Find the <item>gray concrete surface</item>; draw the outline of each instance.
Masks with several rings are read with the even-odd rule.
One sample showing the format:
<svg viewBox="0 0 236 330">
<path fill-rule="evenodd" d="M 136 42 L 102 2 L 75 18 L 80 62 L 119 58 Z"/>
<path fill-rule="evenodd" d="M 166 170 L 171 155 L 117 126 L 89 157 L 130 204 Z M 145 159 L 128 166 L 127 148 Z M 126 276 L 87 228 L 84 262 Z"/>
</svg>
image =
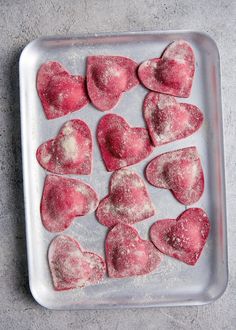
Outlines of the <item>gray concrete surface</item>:
<svg viewBox="0 0 236 330">
<path fill-rule="evenodd" d="M 139 0 L 102 1 L 88 0 L 80 1 L 50 0 L 36 1 L 16 0 L 8 1 L 0 0 L 0 173 L 0 329 L 123 329 L 146 329 L 236 329 L 236 242 L 235 238 L 236 230 L 236 108 L 236 30 L 235 26 L 236 8 L 236 1 L 228 0 L 171 1 Z M 76 34 L 89 32 L 141 30 L 147 29 L 167 30 L 172 29 L 192 29 L 208 32 L 216 41 L 219 47 L 221 56 L 225 143 L 225 153 L 227 169 L 227 196 L 228 218 L 229 260 L 230 275 L 228 287 L 225 294 L 216 302 L 207 306 L 174 308 L 161 308 L 103 311 L 52 311 L 42 308 L 33 300 L 28 287 L 24 225 L 24 211 L 22 191 L 21 153 L 20 140 L 20 123 L 18 81 L 18 61 L 20 52 L 29 41 L 42 35 L 61 34 Z"/>
</svg>

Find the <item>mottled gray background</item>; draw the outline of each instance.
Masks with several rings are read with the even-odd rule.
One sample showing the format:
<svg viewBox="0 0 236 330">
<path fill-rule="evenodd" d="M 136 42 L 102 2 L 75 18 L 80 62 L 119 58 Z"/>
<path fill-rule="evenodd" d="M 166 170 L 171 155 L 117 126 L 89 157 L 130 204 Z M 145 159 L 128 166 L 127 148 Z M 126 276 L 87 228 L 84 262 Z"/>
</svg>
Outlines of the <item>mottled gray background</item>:
<svg viewBox="0 0 236 330">
<path fill-rule="evenodd" d="M 235 241 L 236 225 L 236 119 L 236 21 L 236 2 L 231 0 L 219 1 L 209 0 L 189 1 L 166 1 L 142 0 L 98 1 L 94 0 L 74 1 L 59 0 L 29 1 L 8 1 L 0 0 L 0 143 L 0 296 L 0 329 L 128 329 L 236 329 L 236 245 Z M 217 42 L 221 56 L 223 106 L 224 116 L 225 153 L 227 174 L 227 191 L 229 258 L 230 275 L 228 288 L 223 296 L 213 304 L 197 307 L 160 308 L 120 310 L 63 312 L 46 310 L 38 305 L 33 299 L 29 291 L 28 285 L 24 225 L 24 208 L 23 204 L 20 137 L 20 122 L 18 80 L 18 63 L 20 52 L 29 41 L 43 35 L 60 34 L 74 34 L 107 31 L 117 32 L 122 31 L 147 30 L 148 29 L 164 30 L 173 29 L 190 29 L 208 32 Z"/>
</svg>

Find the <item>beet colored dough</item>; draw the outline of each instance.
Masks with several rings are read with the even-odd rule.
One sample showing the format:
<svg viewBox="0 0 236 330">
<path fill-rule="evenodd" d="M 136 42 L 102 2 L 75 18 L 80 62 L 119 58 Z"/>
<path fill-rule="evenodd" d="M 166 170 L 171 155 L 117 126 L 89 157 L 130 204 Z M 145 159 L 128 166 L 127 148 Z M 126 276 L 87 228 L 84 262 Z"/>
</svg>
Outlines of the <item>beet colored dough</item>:
<svg viewBox="0 0 236 330">
<path fill-rule="evenodd" d="M 115 107 L 121 97 L 123 92 L 128 91 L 139 83 L 136 72 L 137 70 L 138 64 L 132 60 L 128 58 L 120 56 L 107 56 L 101 55 L 99 56 L 89 56 L 87 59 L 87 88 L 89 96 L 93 105 L 98 109 L 102 111 L 110 110 Z"/>
<path fill-rule="evenodd" d="M 55 290 L 60 291 L 73 289 L 99 283 L 104 277 L 106 270 L 105 262 L 102 257 L 92 252 L 82 251 L 79 243 L 74 239 L 65 235 L 60 235 L 53 239 L 48 250 L 48 259 L 53 282 Z"/>
<path fill-rule="evenodd" d="M 88 97 L 86 91 L 84 78 L 81 76 L 74 76 L 69 73 L 59 62 L 50 62 L 52 61 L 42 64 L 38 71 L 37 78 L 37 90 L 47 119 L 52 119 L 60 117 L 70 113 L 74 111 L 79 110 L 89 103 Z"/>
<path fill-rule="evenodd" d="M 193 51 L 190 45 L 186 41 L 182 40 L 178 40 L 170 44 L 165 50 L 160 58 L 156 58 L 148 60 L 144 62 L 139 66 L 138 73 L 140 79 L 143 85 L 147 88 L 154 91 L 166 94 L 182 97 L 187 97 L 190 95 L 195 69 L 195 59 Z"/>
<path fill-rule="evenodd" d="M 210 223 L 206 213 L 201 208 L 190 208 L 182 213 L 177 219 L 171 219 L 159 220 L 151 226 L 150 235 L 152 241 L 159 251 L 167 255 L 180 260 L 190 265 L 195 265 L 199 258 L 209 235 L 210 227 Z"/>
<path fill-rule="evenodd" d="M 199 156 L 196 147 L 188 147 L 177 151 L 173 151 L 162 154 L 153 159 L 148 165 L 146 169 L 146 177 L 149 182 L 156 187 L 163 188 L 171 190 L 176 199 L 181 203 L 185 205 L 189 205 L 198 201 L 203 193 L 204 189 L 204 176 Z"/>
<path fill-rule="evenodd" d="M 122 224 L 118 224 L 110 230 L 106 238 L 105 245 L 106 256 L 106 260 L 108 272 L 109 277 L 118 278 L 134 276 L 139 275 L 143 275 L 147 274 L 151 272 L 158 267 L 161 261 L 161 255 L 150 241 L 141 239 L 136 229 L 128 225 Z"/>
<path fill-rule="evenodd" d="M 149 156 L 153 149 L 147 129 L 143 128 L 134 128 L 129 126 L 129 125 L 123 117 L 113 114 L 109 114 L 104 116 L 103 116 L 98 125 L 97 132 L 97 136 L 98 142 L 105 165 L 108 171 L 113 171 L 139 162 Z"/>
<path fill-rule="evenodd" d="M 119 223 L 132 224 L 141 221 L 150 217 L 155 214 L 155 210 L 150 198 L 143 180 L 140 176 L 133 171 L 126 169 L 122 169 L 117 171 L 111 176 L 110 183 L 110 192 L 100 203 L 96 211 L 96 215 L 100 223 L 108 227 L 114 226 Z"/>
<path fill-rule="evenodd" d="M 169 95 L 161 94 L 153 92 L 150 92 L 146 97 L 143 105 L 144 117 L 146 121 L 148 129 L 154 145 L 158 146 L 177 140 L 182 139 L 192 134 L 198 130 L 201 126 L 203 122 L 203 115 L 199 108 L 193 105 L 185 103 L 178 103 L 174 97 Z"/>
<path fill-rule="evenodd" d="M 96 193 L 92 187 L 77 179 L 67 178 L 55 175 L 48 175 L 45 180 L 42 198 L 40 207 L 42 223 L 47 230 L 51 232 L 61 232 L 68 228 L 71 224 L 75 217 L 83 216 L 93 212 L 97 207 L 99 201 Z"/>
<path fill-rule="evenodd" d="M 92 139 L 91 132 L 86 123 L 78 119 L 74 119 L 65 123 L 62 127 L 57 137 L 40 145 L 36 153 L 36 158 L 41 166 L 48 171 L 58 174 L 72 174 L 87 175 L 91 174 L 92 164 Z"/>
</svg>

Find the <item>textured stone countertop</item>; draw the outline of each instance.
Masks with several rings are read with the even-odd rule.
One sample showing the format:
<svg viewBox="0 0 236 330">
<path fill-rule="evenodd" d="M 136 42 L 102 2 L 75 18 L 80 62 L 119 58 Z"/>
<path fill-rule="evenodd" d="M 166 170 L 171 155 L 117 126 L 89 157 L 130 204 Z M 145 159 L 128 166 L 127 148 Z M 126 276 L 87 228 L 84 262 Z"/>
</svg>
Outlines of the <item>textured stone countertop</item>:
<svg viewBox="0 0 236 330">
<path fill-rule="evenodd" d="M 0 329 L 110 329 L 150 329 L 236 329 L 236 201 L 236 106 L 236 2 L 231 0 L 168 1 L 142 0 L 112 0 L 108 1 L 88 0 L 81 1 L 43 0 L 22 0 L 8 1 L 0 0 L 0 24 L 1 28 L 0 65 L 0 219 L 0 293 L 1 297 L 0 310 Z M 28 42 L 42 35 L 93 33 L 103 31 L 110 32 L 144 30 L 155 30 L 184 29 L 206 31 L 217 43 L 220 51 L 221 59 L 223 107 L 227 192 L 229 258 L 229 282 L 226 292 L 219 300 L 206 306 L 116 310 L 64 311 L 53 311 L 43 308 L 34 301 L 28 287 L 22 183 L 20 132 L 20 120 L 18 72 L 18 62 L 21 51 Z"/>
</svg>

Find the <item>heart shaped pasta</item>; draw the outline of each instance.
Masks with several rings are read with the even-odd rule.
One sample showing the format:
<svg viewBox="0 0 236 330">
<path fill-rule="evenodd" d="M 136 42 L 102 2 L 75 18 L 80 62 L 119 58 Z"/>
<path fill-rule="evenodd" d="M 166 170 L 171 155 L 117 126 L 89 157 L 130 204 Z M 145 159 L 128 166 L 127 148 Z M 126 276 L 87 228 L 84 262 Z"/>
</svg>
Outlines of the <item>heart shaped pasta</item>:
<svg viewBox="0 0 236 330">
<path fill-rule="evenodd" d="M 139 275 L 143 275 L 147 274 L 151 272 L 158 267 L 161 261 L 161 255 L 150 241 L 142 239 L 139 235 L 136 229 L 130 226 L 123 224 L 117 224 L 113 229 L 109 231 L 105 242 L 106 260 L 109 277 L 118 278 L 134 276 Z"/>
<path fill-rule="evenodd" d="M 99 199 L 96 193 L 92 187 L 77 179 L 67 178 L 55 175 L 48 175 L 45 180 L 42 198 L 40 207 L 42 223 L 47 230 L 51 232 L 61 232 L 68 228 L 76 217 L 83 216 L 93 212 L 97 207 Z"/>
<path fill-rule="evenodd" d="M 149 155 L 153 150 L 147 129 L 143 128 L 134 128 L 129 126 L 125 119 L 120 116 L 113 114 L 110 114 L 103 116 L 98 125 L 97 132 L 97 138 L 98 142 L 105 165 L 108 171 L 113 171 L 139 162 L 149 156 Z"/>
<path fill-rule="evenodd" d="M 154 215 L 155 211 L 154 207 L 151 201 L 143 180 L 139 175 L 132 171 L 126 169 L 122 169 L 117 171 L 111 176 L 110 183 L 110 191 L 109 195 L 104 198 L 100 203 L 97 209 L 96 214 L 99 222 L 104 225 L 108 227 L 113 226 L 118 223 L 132 224 L 141 221 L 150 217 Z"/>
<path fill-rule="evenodd" d="M 184 205 L 189 205 L 198 201 L 202 195 L 204 190 L 204 176 L 199 156 L 196 147 L 188 147 L 180 150 L 168 152 L 160 155 L 153 159 L 148 165 L 146 169 L 146 177 L 149 182 L 156 187 L 161 188 L 170 189 L 177 200 Z"/>
<path fill-rule="evenodd" d="M 156 58 L 148 60 L 142 63 L 139 67 L 138 71 L 138 75 L 143 85 L 147 88 L 151 90 L 165 94 L 169 94 L 175 96 L 183 97 L 187 97 L 190 95 L 195 69 L 195 59 L 193 51 L 190 45 L 186 41 L 182 40 L 178 40 L 170 44 L 164 51 L 161 58 Z"/>
<path fill-rule="evenodd" d="M 148 129 L 154 145 L 158 146 L 177 140 L 182 139 L 189 136 L 198 130 L 201 126 L 203 122 L 203 115 L 199 108 L 193 105 L 185 103 L 178 103 L 174 97 L 169 95 L 161 94 L 153 92 L 150 92 L 146 97 L 143 105 L 144 117 L 146 121 Z"/>
<path fill-rule="evenodd" d="M 65 123 L 62 127 L 57 137 L 40 145 L 36 153 L 36 157 L 40 165 L 48 171 L 58 174 L 73 174 L 88 175 L 91 173 L 92 165 L 92 138 L 90 130 L 86 123 L 81 120 L 75 119 Z"/>
<path fill-rule="evenodd" d="M 105 274 L 106 268 L 103 258 L 96 254 L 91 252 L 83 251 L 77 241 L 71 237 L 63 235 L 60 235 L 53 239 L 48 250 L 48 259 L 53 282 L 54 287 L 56 291 L 68 290 L 99 283 L 103 278 Z"/>
<path fill-rule="evenodd" d="M 169 219 L 159 220 L 151 226 L 150 235 L 152 241 L 157 248 L 159 250 L 163 253 L 177 259 L 190 265 L 195 265 L 199 258 L 209 235 L 210 227 L 210 223 L 206 213 L 201 208 L 190 208 L 182 213 L 177 219 Z"/>
<path fill-rule="evenodd" d="M 89 56 L 87 59 L 87 87 L 89 96 L 93 105 L 98 109 L 102 111 L 110 110 L 115 107 L 121 97 L 123 92 L 128 91 L 139 83 L 136 72 L 138 64 L 132 60 L 128 58 L 120 56 L 110 56 L 101 55 L 97 56 Z"/>
<path fill-rule="evenodd" d="M 74 76 L 69 73 L 59 62 L 55 62 L 49 61 L 49 62 L 42 64 L 38 71 L 37 76 L 37 90 L 47 119 L 54 119 L 65 115 L 75 111 L 79 110 L 89 103 L 85 86 L 84 78 L 81 76 Z"/>
</svg>

